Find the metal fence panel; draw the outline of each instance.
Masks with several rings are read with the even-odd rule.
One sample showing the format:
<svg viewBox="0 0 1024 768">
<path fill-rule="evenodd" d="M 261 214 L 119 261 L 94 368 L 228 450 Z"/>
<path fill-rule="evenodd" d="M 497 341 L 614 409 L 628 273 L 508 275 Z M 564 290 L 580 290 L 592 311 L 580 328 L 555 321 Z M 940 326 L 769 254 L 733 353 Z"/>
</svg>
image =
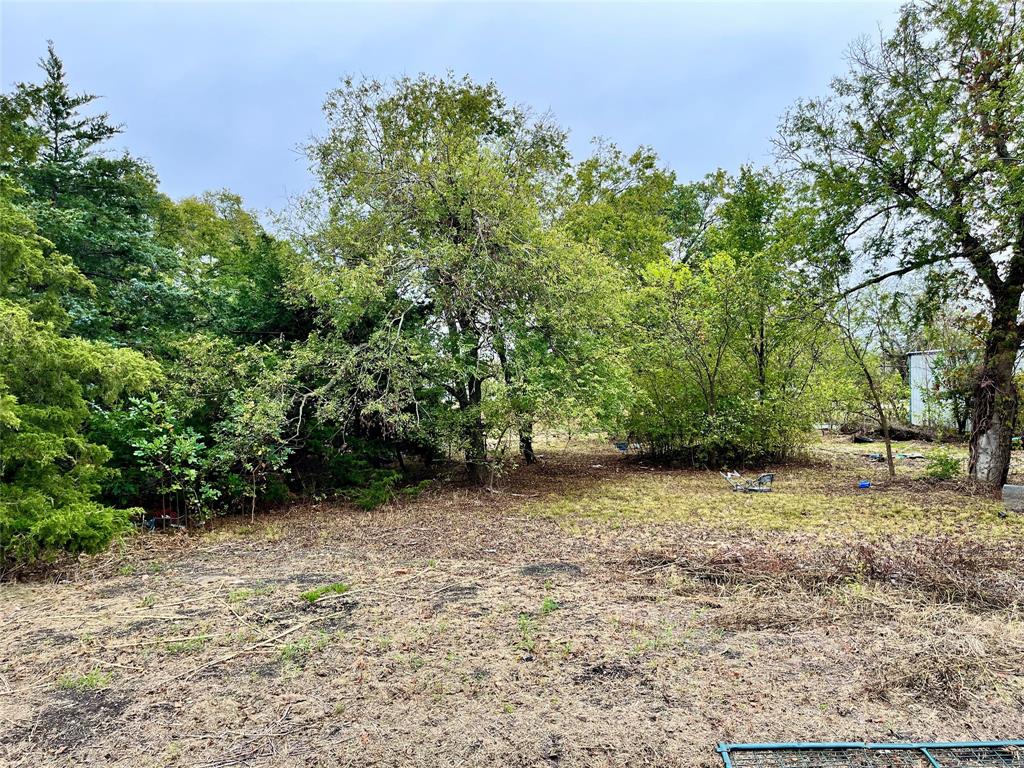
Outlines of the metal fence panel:
<svg viewBox="0 0 1024 768">
<path fill-rule="evenodd" d="M 848 743 L 756 744 L 721 744 L 718 749 L 726 768 L 856 768 L 1024 768 L 1024 741 L 993 741 L 989 742 L 949 742 L 890 744 Z"/>
</svg>

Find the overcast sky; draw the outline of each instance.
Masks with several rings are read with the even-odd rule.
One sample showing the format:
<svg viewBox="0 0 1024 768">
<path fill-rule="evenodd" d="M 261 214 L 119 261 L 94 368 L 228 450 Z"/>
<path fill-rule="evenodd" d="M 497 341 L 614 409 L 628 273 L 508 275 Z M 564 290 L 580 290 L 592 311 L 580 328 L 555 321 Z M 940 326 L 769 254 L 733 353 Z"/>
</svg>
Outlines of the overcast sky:
<svg viewBox="0 0 1024 768">
<path fill-rule="evenodd" d="M 493 79 L 512 100 L 550 111 L 570 132 L 571 148 L 579 158 L 587 153 L 592 136 L 603 135 L 626 149 L 647 143 L 684 179 L 696 178 L 718 167 L 734 169 L 744 162 L 767 163 L 778 118 L 795 99 L 823 94 L 831 77 L 845 70 L 845 49 L 853 39 L 891 26 L 897 5 L 877 2 L 583 4 L 397 3 L 390 4 L 226 2 L 49 3 L 0 1 L 0 79 L 6 91 L 14 82 L 40 78 L 36 63 L 51 38 L 64 61 L 74 88 L 103 95 L 102 107 L 126 127 L 120 143 L 154 164 L 166 193 L 178 197 L 227 186 L 257 209 L 277 208 L 310 184 L 305 162 L 295 147 L 322 128 L 321 102 L 345 73 L 380 77 L 452 70 L 481 81 Z"/>
</svg>

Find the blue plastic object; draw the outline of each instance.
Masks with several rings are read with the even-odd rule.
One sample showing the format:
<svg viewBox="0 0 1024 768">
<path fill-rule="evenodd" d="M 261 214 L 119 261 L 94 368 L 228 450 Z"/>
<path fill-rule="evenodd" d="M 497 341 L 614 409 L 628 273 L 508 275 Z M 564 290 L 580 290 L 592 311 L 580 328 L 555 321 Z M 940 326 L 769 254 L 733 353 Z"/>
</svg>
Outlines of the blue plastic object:
<svg viewBox="0 0 1024 768">
<path fill-rule="evenodd" d="M 825 766 L 853 766 L 869 768 L 893 768 L 900 765 L 909 768 L 1016 768 L 1024 766 L 1024 740 L 1000 741 L 901 743 L 892 744 L 853 742 L 827 743 L 774 743 L 720 744 L 717 749 L 723 760 L 725 768 L 774 768 L 781 766 L 797 768 L 819 768 Z"/>
<path fill-rule="evenodd" d="M 871 485 L 870 481 L 865 480 L 861 480 L 859 483 L 859 488 L 864 489 L 870 488 L 872 486 Z"/>
</svg>

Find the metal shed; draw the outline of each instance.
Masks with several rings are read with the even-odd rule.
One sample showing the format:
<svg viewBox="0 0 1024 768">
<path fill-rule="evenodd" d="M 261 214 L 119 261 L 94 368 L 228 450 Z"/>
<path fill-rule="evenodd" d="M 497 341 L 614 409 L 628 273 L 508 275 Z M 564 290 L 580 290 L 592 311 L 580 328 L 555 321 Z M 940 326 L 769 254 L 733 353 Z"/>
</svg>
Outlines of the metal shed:
<svg viewBox="0 0 1024 768">
<path fill-rule="evenodd" d="M 912 425 L 930 427 L 951 425 L 951 418 L 947 407 L 943 404 L 935 402 L 933 396 L 939 389 L 940 384 L 935 371 L 936 362 L 941 350 L 932 349 L 909 352 L 907 355 L 909 374 L 910 397 L 909 410 L 909 420 Z"/>
</svg>

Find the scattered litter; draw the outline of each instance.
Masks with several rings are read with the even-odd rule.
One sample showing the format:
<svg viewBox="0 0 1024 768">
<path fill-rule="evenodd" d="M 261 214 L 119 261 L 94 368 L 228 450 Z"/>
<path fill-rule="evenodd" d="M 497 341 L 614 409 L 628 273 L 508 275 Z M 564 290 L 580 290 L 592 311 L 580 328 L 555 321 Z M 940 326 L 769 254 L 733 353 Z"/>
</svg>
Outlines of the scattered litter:
<svg viewBox="0 0 1024 768">
<path fill-rule="evenodd" d="M 862 489 L 866 489 L 871 487 L 871 482 L 866 480 L 861 480 L 858 487 Z"/>
<path fill-rule="evenodd" d="M 775 474 L 773 473 L 765 473 L 760 475 L 755 479 L 745 479 L 738 473 L 730 471 L 728 472 L 719 472 L 722 476 L 729 484 L 734 492 L 771 492 Z"/>
<path fill-rule="evenodd" d="M 925 459 L 924 455 L 920 453 L 898 453 L 894 455 L 894 459 L 898 460 L 902 460 Z M 879 462 L 884 462 L 886 459 L 884 453 L 867 453 L 862 455 L 870 461 Z"/>
</svg>

